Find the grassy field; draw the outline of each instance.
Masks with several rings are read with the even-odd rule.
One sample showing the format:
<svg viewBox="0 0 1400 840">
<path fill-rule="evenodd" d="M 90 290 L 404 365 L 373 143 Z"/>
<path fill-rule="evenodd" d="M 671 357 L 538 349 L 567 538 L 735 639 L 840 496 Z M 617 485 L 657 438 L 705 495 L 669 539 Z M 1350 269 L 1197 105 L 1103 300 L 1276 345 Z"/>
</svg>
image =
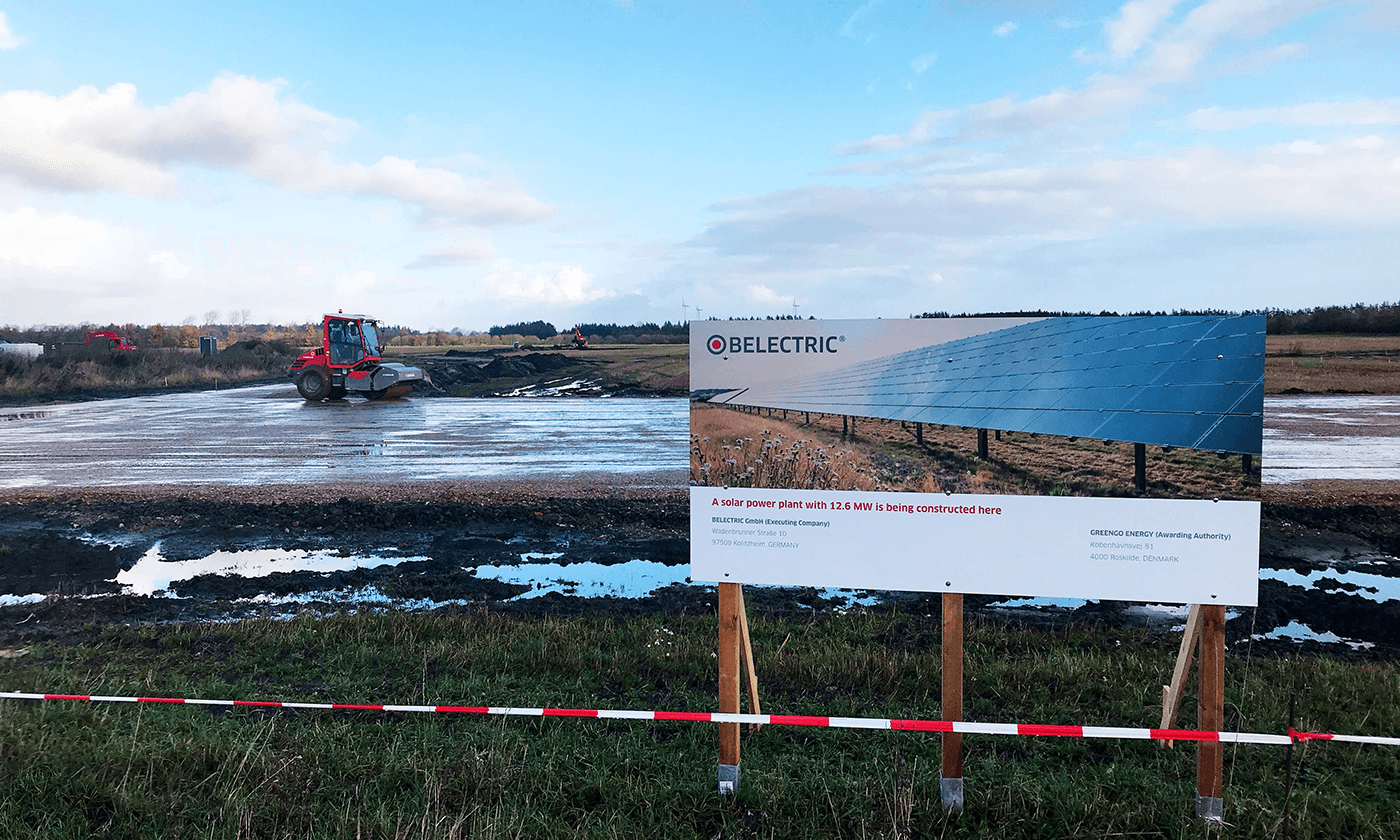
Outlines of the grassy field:
<svg viewBox="0 0 1400 840">
<path fill-rule="evenodd" d="M 1400 336 L 1296 335 L 1266 337 L 1266 390 L 1270 393 L 1290 392 L 1325 393 L 1333 392 L 1387 394 L 1400 393 Z"/>
<path fill-rule="evenodd" d="M 966 738 L 967 810 L 951 817 L 938 806 L 939 739 L 920 733 L 822 730 L 772 726 L 744 734 L 742 790 L 732 799 L 715 794 L 716 730 L 707 724 L 0 701 L 0 837 L 425 838 L 484 837 L 1196 837 L 1219 833 L 1192 818 L 1195 749 L 1146 743 L 986 736 Z M 393 615 L 99 631 L 86 644 L 42 644 L 0 655 L 0 682 L 6 689 L 71 693 L 313 701 L 713 710 L 717 678 L 713 616 L 513 618 L 486 613 L 454 616 Z M 1028 631 L 972 621 L 967 629 L 966 712 L 973 720 L 1153 726 L 1177 642 L 1169 636 L 1090 628 Z M 765 712 L 827 715 L 938 717 L 939 616 L 856 612 L 811 617 L 753 616 L 752 628 Z M 1295 747 L 1226 747 L 1226 834 L 1244 837 L 1400 837 L 1400 749 L 1315 743 Z M 1246 645 L 1227 652 L 1227 728 L 1271 732 L 1299 729 L 1393 735 L 1400 731 L 1400 664 L 1254 657 Z"/>
</svg>

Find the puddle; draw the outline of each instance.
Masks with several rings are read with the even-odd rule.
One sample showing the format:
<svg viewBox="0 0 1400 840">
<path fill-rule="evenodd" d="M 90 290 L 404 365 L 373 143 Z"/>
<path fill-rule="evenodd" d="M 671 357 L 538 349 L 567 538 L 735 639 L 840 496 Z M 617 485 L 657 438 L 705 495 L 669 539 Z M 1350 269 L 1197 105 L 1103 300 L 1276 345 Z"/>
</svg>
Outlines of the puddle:
<svg viewBox="0 0 1400 840">
<path fill-rule="evenodd" d="M 1288 625 L 1277 628 L 1267 633 L 1252 635 L 1253 640 L 1278 640 L 1283 639 L 1296 642 L 1309 641 L 1331 644 L 1345 644 L 1355 650 L 1374 648 L 1374 643 L 1353 640 L 1341 637 L 1329 631 L 1320 633 L 1293 619 Z"/>
<path fill-rule="evenodd" d="M 1265 484 L 1277 484 L 1316 479 L 1400 480 L 1400 396 L 1272 396 L 1265 399 L 1262 475 Z"/>
<path fill-rule="evenodd" d="M 326 573 L 399 564 L 404 562 L 429 559 L 422 557 L 380 557 L 344 556 L 336 552 L 272 549 L 227 552 L 218 551 L 202 558 L 178 561 L 165 561 L 160 552 L 160 543 L 149 549 L 132 568 L 118 574 L 114 581 L 123 586 L 123 594 L 153 596 L 157 593 L 167 593 L 172 583 L 208 574 L 257 578 L 280 572 L 313 572 Z"/>
<path fill-rule="evenodd" d="M 353 605 L 359 607 L 389 608 L 416 611 L 430 610 L 453 605 L 464 605 L 472 603 L 465 599 L 453 599 L 437 600 L 424 598 L 410 599 L 396 599 L 386 595 L 374 585 L 368 585 L 359 589 L 323 590 L 287 595 L 262 594 L 254 597 L 237 599 L 234 603 L 241 604 L 281 606 L 321 603 Z"/>
<path fill-rule="evenodd" d="M 1055 609 L 1074 610 L 1088 603 L 1088 601 L 1083 599 L 1036 597 L 1016 597 L 1012 596 L 992 602 L 989 606 L 1005 609 L 1031 608 L 1036 609 Z"/>
<path fill-rule="evenodd" d="M 1356 595 L 1378 603 L 1400 600 L 1400 578 L 1386 577 L 1368 573 L 1349 571 L 1339 571 L 1333 568 L 1320 571 L 1312 571 L 1305 574 L 1288 569 L 1260 569 L 1260 578 L 1280 581 L 1290 586 L 1295 586 L 1313 590 Z M 1333 580 L 1342 586 L 1329 585 L 1325 588 L 1318 585 L 1324 577 Z"/>
<path fill-rule="evenodd" d="M 0 595 L 0 607 L 6 607 L 39 603 L 45 600 L 46 596 L 37 593 L 22 596 L 16 595 Z"/>
<path fill-rule="evenodd" d="M 592 380 L 578 379 L 576 380 L 559 380 L 520 387 L 502 395 L 506 397 L 523 397 L 527 398 L 568 396 L 606 398 L 612 395 L 605 393 L 600 384 Z"/>
<path fill-rule="evenodd" d="M 508 600 L 522 600 L 537 598 L 553 592 L 584 598 L 614 597 L 625 598 L 645 598 L 664 586 L 688 582 L 689 565 L 670 566 L 652 561 L 633 560 L 627 562 L 609 565 L 586 562 L 572 564 L 542 563 L 535 562 L 518 566 L 479 566 L 474 569 L 477 578 L 491 579 L 510 584 L 532 586 L 531 590 Z"/>
</svg>

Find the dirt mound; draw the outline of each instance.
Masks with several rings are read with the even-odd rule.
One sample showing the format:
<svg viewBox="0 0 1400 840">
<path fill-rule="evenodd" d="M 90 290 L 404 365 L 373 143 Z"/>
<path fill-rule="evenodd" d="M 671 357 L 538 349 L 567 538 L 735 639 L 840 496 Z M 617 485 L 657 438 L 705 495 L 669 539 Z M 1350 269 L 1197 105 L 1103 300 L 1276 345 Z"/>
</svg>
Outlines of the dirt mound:
<svg viewBox="0 0 1400 840">
<path fill-rule="evenodd" d="M 227 355 L 245 355 L 263 358 L 271 356 L 276 357 L 292 357 L 299 355 L 298 348 L 286 341 L 281 340 L 244 339 L 230 345 L 220 352 Z"/>
</svg>

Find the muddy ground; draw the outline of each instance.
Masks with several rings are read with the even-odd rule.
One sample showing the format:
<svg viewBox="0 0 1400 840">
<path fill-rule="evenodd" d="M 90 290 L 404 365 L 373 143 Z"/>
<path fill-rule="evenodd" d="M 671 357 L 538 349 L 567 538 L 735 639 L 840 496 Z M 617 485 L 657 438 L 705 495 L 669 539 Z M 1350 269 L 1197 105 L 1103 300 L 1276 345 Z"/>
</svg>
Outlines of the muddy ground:
<svg viewBox="0 0 1400 840">
<path fill-rule="evenodd" d="M 491 610 L 523 615 L 579 613 L 646 614 L 705 613 L 716 609 L 713 588 L 674 584 L 644 599 L 580 598 L 554 594 L 511 603 L 526 587 L 476 577 L 470 570 L 482 564 L 520 564 L 525 553 L 562 554 L 557 563 L 592 562 L 605 565 L 639 559 L 677 566 L 689 563 L 687 492 L 682 488 L 632 488 L 560 482 L 356 487 L 337 501 L 314 501 L 314 488 L 290 486 L 255 488 L 144 488 L 140 491 L 10 491 L 0 498 L 0 593 L 47 595 L 42 602 L 0 607 L 0 647 L 14 647 L 45 639 L 86 638 L 96 625 L 228 619 L 287 613 L 288 607 L 253 604 L 246 600 L 267 592 L 281 595 L 374 587 L 389 597 L 464 601 L 442 610 Z M 1304 571 L 1332 569 L 1400 577 L 1400 494 L 1339 487 L 1291 491 L 1264 505 L 1262 567 Z M 1315 630 L 1375 646 L 1326 645 L 1330 655 L 1400 659 L 1400 602 L 1376 603 L 1332 580 L 1311 591 L 1264 579 L 1258 611 L 1244 609 L 1226 625 L 1233 644 L 1297 620 Z M 218 550 L 267 548 L 340 550 L 350 554 L 427 557 L 391 566 L 330 573 L 280 573 L 254 579 L 207 575 L 173 584 L 172 597 L 127 596 L 113 579 L 158 541 L 167 560 L 200 558 Z M 968 611 L 981 620 L 1054 624 L 1073 622 L 1128 625 L 1146 621 L 1122 603 L 1090 603 L 1074 611 L 1007 610 L 986 597 L 968 596 Z M 844 599 L 827 600 L 808 589 L 750 588 L 747 599 L 754 613 L 829 614 L 851 607 Z M 936 613 L 939 596 L 890 593 L 878 608 Z M 1287 653 L 1324 649 L 1317 643 L 1254 641 L 1254 651 Z M 297 609 L 322 613 L 356 606 L 313 601 Z"/>
</svg>

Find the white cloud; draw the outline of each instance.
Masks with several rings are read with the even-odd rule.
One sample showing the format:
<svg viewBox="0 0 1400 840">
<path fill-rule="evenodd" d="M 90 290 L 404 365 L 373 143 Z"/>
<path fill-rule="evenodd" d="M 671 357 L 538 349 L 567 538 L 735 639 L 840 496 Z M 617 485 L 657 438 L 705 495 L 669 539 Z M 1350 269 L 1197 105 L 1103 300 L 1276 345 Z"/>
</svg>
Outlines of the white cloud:
<svg viewBox="0 0 1400 840">
<path fill-rule="evenodd" d="M 557 306 L 578 304 L 616 296 L 616 290 L 594 286 L 594 280 L 580 265 L 569 263 L 542 263 L 530 265 L 522 264 L 504 257 L 495 262 L 477 287 L 483 297 L 496 300 Z"/>
<path fill-rule="evenodd" d="M 761 305 L 769 305 L 780 304 L 789 305 L 794 301 L 791 295 L 781 296 L 767 285 L 759 284 L 750 284 L 748 288 L 749 298 L 755 303 Z"/>
<path fill-rule="evenodd" d="M 27 206 L 0 214 L 0 315 L 9 323 L 168 321 L 174 316 L 172 301 L 202 298 L 210 293 L 204 284 L 190 281 L 195 274 L 172 250 L 153 253 L 149 243 L 131 229 L 66 212 L 54 212 Z"/>
<path fill-rule="evenodd" d="M 469 238 L 439 248 L 418 257 L 407 265 L 407 269 L 426 269 L 458 266 L 487 261 L 496 258 L 498 254 L 489 240 L 478 238 Z"/>
<path fill-rule="evenodd" d="M 1048 242 L 1093 241 L 1145 225 L 1258 226 L 1285 224 L 1312 230 L 1382 230 L 1400 225 L 1400 139 L 1370 136 L 1328 143 L 1286 143 L 1245 154 L 1201 147 L 1148 157 L 1091 157 L 1066 163 L 990 166 L 972 171 L 932 171 L 904 181 L 870 187 L 812 186 L 719 205 L 723 218 L 690 244 L 709 252 L 725 272 L 751 286 L 763 273 L 830 275 L 847 268 L 921 278 L 900 268 L 972 255 L 994 261 Z"/>
<path fill-rule="evenodd" d="M 870 0 L 858 8 L 845 22 L 839 33 L 844 37 L 854 38 L 868 42 L 874 40 L 874 35 L 857 35 L 855 29 L 856 24 L 860 19 L 868 14 L 882 2 L 882 0 Z"/>
<path fill-rule="evenodd" d="M 1163 86 L 1191 80 L 1212 48 L 1224 37 L 1254 38 L 1325 5 L 1346 0 L 1205 0 L 1162 36 L 1144 58 L 1124 72 L 1093 74 L 1081 88 L 1058 90 L 1025 100 L 1012 96 L 922 113 L 904 134 L 875 135 L 862 141 L 837 145 L 834 154 L 847 155 L 890 151 L 933 143 L 974 142 L 1016 136 L 1092 121 L 1098 123 L 1104 115 L 1128 115 Z"/>
<path fill-rule="evenodd" d="M 380 276 L 372 270 L 360 269 L 340 273 L 331 280 L 329 299 L 335 301 L 336 307 L 348 312 L 366 312 L 376 300 L 383 300 L 384 294 L 377 290 L 381 289 Z"/>
<path fill-rule="evenodd" d="M 1110 51 L 1116 58 L 1125 58 L 1134 54 L 1148 37 L 1171 15 L 1180 0 L 1133 0 L 1121 6 L 1118 16 L 1105 24 L 1104 29 Z"/>
<path fill-rule="evenodd" d="M 69 213 L 46 213 L 32 207 L 22 207 L 0 217 L 0 261 L 30 269 L 49 270 L 83 267 L 96 268 L 108 262 L 129 259 L 135 246 L 135 236 L 129 231 L 98 220 L 80 217 Z"/>
<path fill-rule="evenodd" d="M 169 278 L 176 280 L 184 280 L 190 278 L 191 270 L 175 253 L 168 251 L 163 251 L 151 255 L 148 259 L 148 263 Z"/>
<path fill-rule="evenodd" d="M 21 39 L 12 32 L 6 14 L 0 11 L 0 50 L 16 49 L 23 43 Z"/>
<path fill-rule="evenodd" d="M 1007 21 L 995 27 L 992 31 L 997 37 L 1006 37 L 1015 31 L 1019 28 L 1019 24 L 1013 21 Z"/>
<path fill-rule="evenodd" d="M 1307 54 L 1307 46 L 1299 42 L 1291 42 L 1248 53 L 1218 65 L 1217 70 L 1221 75 L 1251 75 L 1258 74 L 1277 64 L 1297 59 Z"/>
<path fill-rule="evenodd" d="M 911 61 L 910 65 L 916 74 L 922 74 L 934 65 L 938 57 L 936 53 L 927 53 L 919 56 Z"/>
<path fill-rule="evenodd" d="M 165 106 L 149 107 L 139 103 L 135 86 L 117 83 L 103 92 L 87 85 L 61 97 L 30 91 L 10 91 L 0 96 L 0 173 L 29 186 L 70 191 L 108 190 L 168 198 L 179 194 L 172 166 L 183 164 L 238 171 L 289 190 L 310 195 L 338 195 L 394 199 L 436 214 L 478 224 L 533 221 L 549 215 L 553 210 L 508 181 L 464 177 L 449 170 L 421 166 L 413 161 L 387 155 L 371 165 L 335 161 L 329 149 L 355 129 L 353 122 L 319 110 L 284 95 L 283 81 L 264 82 L 244 76 L 225 75 Z"/>
<path fill-rule="evenodd" d="M 1285 126 L 1302 126 L 1319 127 L 1400 125 L 1400 99 L 1383 100 L 1362 100 L 1347 102 L 1316 102 L 1285 106 L 1236 109 L 1213 107 L 1197 109 L 1180 120 L 1179 125 L 1194 130 L 1223 131 L 1244 129 L 1266 124 Z"/>
</svg>

